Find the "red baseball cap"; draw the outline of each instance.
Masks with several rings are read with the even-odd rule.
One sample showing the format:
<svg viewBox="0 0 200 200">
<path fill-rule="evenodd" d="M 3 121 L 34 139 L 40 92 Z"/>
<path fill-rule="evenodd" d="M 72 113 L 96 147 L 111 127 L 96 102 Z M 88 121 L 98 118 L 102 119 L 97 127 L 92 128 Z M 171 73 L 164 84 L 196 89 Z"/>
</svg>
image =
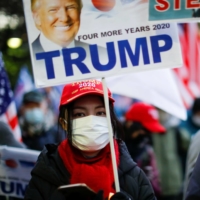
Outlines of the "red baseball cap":
<svg viewBox="0 0 200 200">
<path fill-rule="evenodd" d="M 148 130 L 152 132 L 156 132 L 161 133 L 165 132 L 166 130 L 159 122 L 159 114 L 157 110 L 152 106 L 148 104 L 140 102 L 137 102 L 136 104 L 135 102 L 127 112 L 125 116 L 126 120 L 135 121 L 139 122 Z"/>
<path fill-rule="evenodd" d="M 101 81 L 96 80 L 92 79 L 94 80 L 86 80 L 74 82 L 69 84 L 65 85 L 63 89 L 61 98 L 60 102 L 60 106 L 65 105 L 73 101 L 82 96 L 89 94 L 95 94 L 101 96 L 103 96 L 103 87 Z M 108 90 L 108 96 L 110 101 L 112 102 L 116 101 L 111 97 L 111 93 L 109 89 Z"/>
</svg>

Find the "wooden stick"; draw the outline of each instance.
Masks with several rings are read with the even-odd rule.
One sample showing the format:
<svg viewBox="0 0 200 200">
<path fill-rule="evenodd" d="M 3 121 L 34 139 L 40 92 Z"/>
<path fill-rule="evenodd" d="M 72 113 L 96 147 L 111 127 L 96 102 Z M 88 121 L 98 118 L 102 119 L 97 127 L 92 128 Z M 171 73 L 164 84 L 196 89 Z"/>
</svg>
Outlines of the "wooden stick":
<svg viewBox="0 0 200 200">
<path fill-rule="evenodd" d="M 106 111 L 106 115 L 108 123 L 109 135 L 110 145 L 111 153 L 112 163 L 114 175 L 115 186 L 116 192 L 120 192 L 119 181 L 118 177 L 118 173 L 116 159 L 115 151 L 114 147 L 113 132 L 112 126 L 111 123 L 110 112 L 109 105 L 108 92 L 104 76 L 102 79 L 103 90 L 104 94 L 104 100 Z"/>
</svg>

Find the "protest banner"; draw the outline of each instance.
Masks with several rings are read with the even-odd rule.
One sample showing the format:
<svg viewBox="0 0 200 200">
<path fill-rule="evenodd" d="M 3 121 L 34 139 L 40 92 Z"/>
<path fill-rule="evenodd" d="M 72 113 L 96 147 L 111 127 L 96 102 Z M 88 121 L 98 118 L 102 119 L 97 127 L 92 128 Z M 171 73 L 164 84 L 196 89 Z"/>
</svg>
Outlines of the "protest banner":
<svg viewBox="0 0 200 200">
<path fill-rule="evenodd" d="M 199 0 L 149 0 L 149 20 L 152 21 L 158 21 L 162 20 L 167 21 L 185 22 L 198 22 L 200 19 L 200 4 Z"/>
<path fill-rule="evenodd" d="M 51 86 L 84 79 L 105 77 L 114 75 L 158 68 L 177 67 L 182 65 L 182 61 L 176 24 L 172 23 L 165 23 L 157 24 L 148 22 L 148 1 L 144 0 L 112 0 L 108 1 L 82 0 L 73 0 L 75 1 L 45 0 L 41 1 L 35 0 L 23 0 L 24 8 L 29 40 L 33 71 L 36 87 L 42 87 Z"/>
<path fill-rule="evenodd" d="M 97 78 L 102 78 L 105 105 L 108 123 L 111 152 L 116 192 L 120 191 L 119 185 L 117 168 L 114 149 L 112 128 L 110 120 L 109 105 L 106 86 L 104 77 L 120 74 L 153 69 L 158 68 L 177 67 L 182 65 L 182 60 L 176 24 L 170 23 L 157 24 L 148 22 L 148 0 L 142 0 L 69 0 L 23 0 L 31 54 L 33 71 L 36 87 L 43 87 L 57 85 L 84 79 Z M 91 84 L 87 87 L 93 87 Z"/>
<path fill-rule="evenodd" d="M 24 199 L 25 190 L 28 184 L 31 177 L 30 173 L 34 166 L 36 162 L 38 156 L 40 152 L 38 151 L 24 149 L 16 148 L 5 146 L 0 146 L 0 195 L 4 196 L 20 198 Z"/>
</svg>

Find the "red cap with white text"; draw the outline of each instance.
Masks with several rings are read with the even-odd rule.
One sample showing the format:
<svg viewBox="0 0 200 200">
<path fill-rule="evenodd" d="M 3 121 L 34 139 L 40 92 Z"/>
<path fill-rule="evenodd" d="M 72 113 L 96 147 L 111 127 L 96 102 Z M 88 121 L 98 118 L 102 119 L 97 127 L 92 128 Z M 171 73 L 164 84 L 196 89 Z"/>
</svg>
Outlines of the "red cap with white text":
<svg viewBox="0 0 200 200">
<path fill-rule="evenodd" d="M 79 81 L 68 84 L 64 86 L 60 102 L 60 106 L 65 105 L 73 101 L 82 96 L 89 94 L 95 94 L 103 97 L 103 87 L 101 81 L 95 80 L 82 80 L 84 81 Z M 111 93 L 109 89 L 108 88 L 108 93 L 109 101 L 114 102 L 115 100 L 111 97 Z"/>
<path fill-rule="evenodd" d="M 139 122 L 148 130 L 152 132 L 156 132 L 161 133 L 165 132 L 166 130 L 159 122 L 159 114 L 157 110 L 152 106 L 148 104 L 140 102 L 137 102 L 136 104 L 135 102 L 127 112 L 125 116 L 126 120 L 134 121 Z"/>
</svg>

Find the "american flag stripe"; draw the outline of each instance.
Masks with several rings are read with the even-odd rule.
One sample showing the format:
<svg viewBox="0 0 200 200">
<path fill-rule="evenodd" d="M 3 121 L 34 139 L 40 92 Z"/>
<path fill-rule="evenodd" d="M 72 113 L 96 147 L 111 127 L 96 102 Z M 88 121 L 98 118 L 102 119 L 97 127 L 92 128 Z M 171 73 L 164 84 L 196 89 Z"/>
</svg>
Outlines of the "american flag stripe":
<svg viewBox="0 0 200 200">
<path fill-rule="evenodd" d="M 191 94 L 188 89 L 184 83 L 180 78 L 181 77 L 178 77 L 177 73 L 174 73 L 175 80 L 179 89 L 183 102 L 186 108 L 190 108 L 189 107 L 191 104 L 193 100 L 193 98 Z"/>
<path fill-rule="evenodd" d="M 200 71 L 200 49 L 199 44 L 200 46 L 200 40 L 198 30 L 197 23 L 190 23 L 186 24 L 183 24 L 179 25 L 179 35 L 182 53 L 183 59 L 183 66 L 180 68 L 175 68 L 174 71 L 176 75 L 175 78 L 177 79 L 176 81 L 179 87 L 182 98 L 185 105 L 188 109 L 190 107 L 195 97 L 200 96 L 200 75 L 199 77 Z"/>
<path fill-rule="evenodd" d="M 4 121 L 5 123 L 9 124 L 13 132 L 15 138 L 19 141 L 21 141 L 21 133 L 20 128 L 18 123 L 17 112 L 14 100 L 13 99 L 13 93 L 11 89 L 9 80 L 6 72 L 4 68 L 4 64 L 2 58 L 1 51 L 0 54 L 0 121 Z"/>
<path fill-rule="evenodd" d="M 197 66 L 197 83 L 200 87 L 200 36 L 198 36 L 198 46 L 197 44 L 198 53 L 199 57 L 198 55 Z"/>
</svg>

